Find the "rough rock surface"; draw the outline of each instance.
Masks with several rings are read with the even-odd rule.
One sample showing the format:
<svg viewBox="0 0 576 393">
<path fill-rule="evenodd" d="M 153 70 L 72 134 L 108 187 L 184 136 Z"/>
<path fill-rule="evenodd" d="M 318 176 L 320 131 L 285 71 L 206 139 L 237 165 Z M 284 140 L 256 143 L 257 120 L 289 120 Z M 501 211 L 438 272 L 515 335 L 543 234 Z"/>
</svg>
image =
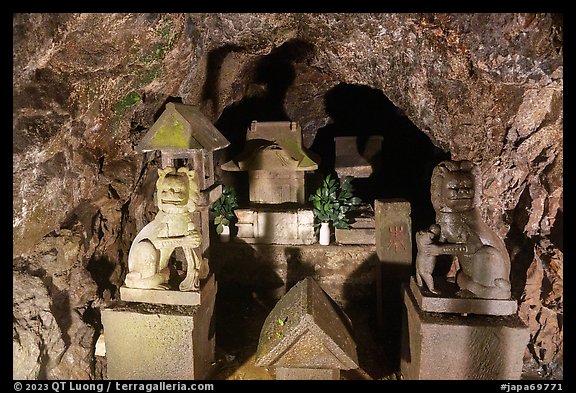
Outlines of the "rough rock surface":
<svg viewBox="0 0 576 393">
<path fill-rule="evenodd" d="M 563 65 L 562 16 L 545 14 L 74 14 L 13 14 L 13 198 L 14 348 L 15 378 L 94 378 L 93 344 L 100 329 L 97 303 L 114 298 L 126 270 L 125 261 L 131 239 L 154 214 L 151 198 L 155 177 L 155 157 L 138 155 L 132 149 L 169 99 L 197 105 L 216 123 L 229 113 L 229 139 L 253 120 L 294 120 L 301 123 L 307 147 L 318 129 L 330 121 L 324 105 L 325 94 L 339 84 L 364 85 L 384 93 L 436 146 L 450 152 L 452 159 L 469 159 L 481 166 L 484 186 L 483 214 L 486 221 L 504 238 L 512 258 L 513 295 L 520 300 L 520 316 L 530 326 L 531 338 L 525 357 L 525 369 L 550 379 L 563 377 L 563 145 Z"/>
</svg>

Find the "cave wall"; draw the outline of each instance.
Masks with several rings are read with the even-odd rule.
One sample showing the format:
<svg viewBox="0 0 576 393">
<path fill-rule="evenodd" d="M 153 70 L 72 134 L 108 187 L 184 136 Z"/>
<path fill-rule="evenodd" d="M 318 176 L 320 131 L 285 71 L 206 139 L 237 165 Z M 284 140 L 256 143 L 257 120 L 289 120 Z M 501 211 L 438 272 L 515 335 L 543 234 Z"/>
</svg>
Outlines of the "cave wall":
<svg viewBox="0 0 576 393">
<path fill-rule="evenodd" d="M 126 270 L 125 261 L 131 239 L 155 213 L 151 200 L 155 177 L 154 157 L 136 154 L 133 149 L 168 100 L 197 105 L 216 123 L 222 113 L 246 99 L 270 94 L 270 85 L 256 77 L 260 62 L 280 57 L 292 68 L 293 75 L 280 107 L 287 117 L 302 124 L 305 143 L 309 147 L 317 130 L 330 121 L 323 104 L 326 92 L 340 83 L 363 85 L 381 90 L 437 146 L 451 153 L 452 159 L 469 159 L 481 166 L 484 189 L 483 217 L 505 240 L 512 259 L 513 295 L 520 300 L 520 317 L 530 326 L 531 340 L 525 355 L 525 370 L 550 378 L 563 378 L 563 222 L 563 52 L 561 16 L 550 14 L 68 14 L 13 14 L 13 338 L 14 378 L 99 378 L 92 347 L 100 329 L 99 306 L 115 297 Z"/>
</svg>

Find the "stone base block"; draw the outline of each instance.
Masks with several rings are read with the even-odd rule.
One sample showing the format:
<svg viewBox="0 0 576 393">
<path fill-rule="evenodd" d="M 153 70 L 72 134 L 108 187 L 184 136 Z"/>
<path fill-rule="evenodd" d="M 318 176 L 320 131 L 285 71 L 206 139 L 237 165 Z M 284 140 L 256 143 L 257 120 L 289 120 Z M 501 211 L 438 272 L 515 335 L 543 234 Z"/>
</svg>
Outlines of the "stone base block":
<svg viewBox="0 0 576 393">
<path fill-rule="evenodd" d="M 403 286 L 405 308 L 401 363 L 400 367 L 403 379 L 416 380 L 516 380 L 521 378 L 523 357 L 529 338 L 529 330 L 517 315 L 505 316 L 467 315 L 431 313 L 422 311 L 409 287 Z"/>
<path fill-rule="evenodd" d="M 123 285 L 120 289 L 120 300 L 127 302 L 136 302 L 160 304 L 173 305 L 193 306 L 202 303 L 202 297 L 212 297 L 216 290 L 214 285 L 216 285 L 213 273 L 209 278 L 202 282 L 202 286 L 200 291 L 189 291 L 185 292 L 181 291 L 154 289 L 148 289 L 130 288 Z"/>
<path fill-rule="evenodd" d="M 102 310 L 102 319 L 106 340 L 107 378 L 115 380 L 199 380 L 209 378 L 214 357 L 215 349 L 214 322 L 214 305 L 217 287 L 212 277 L 212 285 L 201 289 L 202 304 L 191 306 L 158 305 L 142 303 L 127 303 L 121 302 L 113 308 Z"/>
<path fill-rule="evenodd" d="M 287 368 L 279 367 L 275 369 L 276 376 L 276 380 L 340 380 L 340 370 L 326 369 L 297 368 Z"/>
<path fill-rule="evenodd" d="M 256 209 L 237 209 L 235 212 L 238 218 L 237 226 L 238 230 L 237 239 L 243 242 L 254 244 L 288 244 L 292 245 L 309 244 L 316 242 L 314 234 L 314 218 L 312 210 L 299 208 L 281 210 L 281 208 L 263 207 Z"/>
<path fill-rule="evenodd" d="M 335 231 L 335 239 L 337 243 L 342 244 L 350 245 L 355 244 L 366 244 L 375 245 L 376 241 L 375 232 L 375 228 L 362 228 L 340 229 L 336 228 Z"/>
<path fill-rule="evenodd" d="M 434 278 L 435 288 L 441 294 L 435 294 L 418 286 L 414 277 L 411 277 L 410 284 L 410 288 L 420 309 L 426 312 L 469 314 L 492 315 L 506 316 L 516 314 L 518 308 L 516 300 L 512 299 L 491 299 L 469 298 L 462 298 L 457 296 L 458 286 L 443 279 Z"/>
</svg>

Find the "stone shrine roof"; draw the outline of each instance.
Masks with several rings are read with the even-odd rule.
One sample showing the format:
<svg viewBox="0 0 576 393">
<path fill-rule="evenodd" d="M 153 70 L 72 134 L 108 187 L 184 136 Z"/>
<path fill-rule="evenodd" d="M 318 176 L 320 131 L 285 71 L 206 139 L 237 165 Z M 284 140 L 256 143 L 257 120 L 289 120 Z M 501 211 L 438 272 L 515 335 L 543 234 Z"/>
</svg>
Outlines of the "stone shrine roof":
<svg viewBox="0 0 576 393">
<path fill-rule="evenodd" d="M 314 279 L 307 277 L 293 287 L 281 298 L 265 320 L 261 333 L 256 354 L 256 365 L 262 367 L 272 366 L 277 367 L 338 369 L 345 370 L 358 368 L 358 362 L 356 346 L 349 329 L 349 321 L 343 312 L 323 290 Z"/>
<path fill-rule="evenodd" d="M 164 111 L 148 131 L 136 148 L 139 153 L 157 150 L 171 152 L 179 152 L 191 150 L 205 150 L 212 152 L 227 147 L 230 143 L 200 110 L 195 106 L 187 105 L 176 103 L 167 103 Z"/>
<path fill-rule="evenodd" d="M 295 122 L 286 121 L 270 122 L 261 122 L 253 121 L 247 133 L 245 146 L 242 152 L 231 160 L 221 165 L 222 169 L 228 171 L 273 170 L 309 171 L 318 169 L 318 165 L 309 155 L 302 146 L 302 135 L 300 126 Z"/>
</svg>

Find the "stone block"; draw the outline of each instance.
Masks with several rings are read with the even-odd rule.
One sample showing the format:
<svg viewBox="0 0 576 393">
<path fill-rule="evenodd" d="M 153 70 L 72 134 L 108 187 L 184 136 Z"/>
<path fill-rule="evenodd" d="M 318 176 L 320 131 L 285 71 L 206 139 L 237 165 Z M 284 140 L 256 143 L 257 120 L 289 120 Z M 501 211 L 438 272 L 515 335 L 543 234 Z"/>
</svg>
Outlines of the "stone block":
<svg viewBox="0 0 576 393">
<path fill-rule="evenodd" d="M 335 170 L 340 178 L 347 176 L 352 176 L 356 178 L 368 178 L 372 173 L 373 169 L 369 162 L 361 155 L 358 149 L 357 140 L 357 136 L 343 136 L 334 138 L 335 146 Z"/>
<path fill-rule="evenodd" d="M 529 338 L 529 330 L 517 315 L 505 316 L 468 315 L 432 313 L 425 312 L 420 309 L 409 286 L 404 286 L 404 298 L 405 308 L 401 363 L 400 367 L 403 378 L 409 380 L 520 380 L 523 363 L 523 357 Z"/>
<path fill-rule="evenodd" d="M 157 305 L 141 303 L 119 303 L 114 308 L 102 309 L 102 321 L 106 338 L 107 378 L 115 380 L 197 380 L 209 378 L 214 357 L 215 342 L 214 329 L 214 307 L 216 286 L 210 297 L 203 298 L 201 304 L 194 306 Z"/>
<path fill-rule="evenodd" d="M 305 204 L 304 172 L 291 172 L 287 171 L 275 172 L 263 170 L 249 171 L 249 198 L 251 203 L 268 204 L 277 204 L 293 202 L 301 204 Z"/>
<path fill-rule="evenodd" d="M 283 210 L 270 207 L 263 207 L 256 209 L 238 209 L 235 211 L 238 218 L 237 228 L 238 228 L 236 239 L 247 243 L 276 244 L 313 244 L 316 240 L 314 233 L 314 217 L 311 209 L 299 209 Z"/>
<path fill-rule="evenodd" d="M 236 223 L 237 233 L 237 237 L 240 238 L 252 238 L 252 240 L 255 236 L 254 233 L 254 225 L 251 223 Z"/>
<path fill-rule="evenodd" d="M 288 239 L 298 239 L 298 217 L 296 211 L 258 211 L 256 225 L 257 231 L 254 236 L 260 241 L 273 243 L 290 241 Z"/>
<path fill-rule="evenodd" d="M 254 214 L 255 214 L 254 210 L 245 208 L 239 208 L 234 211 L 239 223 L 248 223 L 252 224 L 254 221 Z"/>
<path fill-rule="evenodd" d="M 123 285 L 120 289 L 120 300 L 127 302 L 136 302 L 160 304 L 192 306 L 200 304 L 203 298 L 215 296 L 216 286 L 214 275 L 211 275 L 203 284 L 200 291 L 180 291 L 170 290 L 148 289 L 130 288 Z"/>
<path fill-rule="evenodd" d="M 410 203 L 404 200 L 392 199 L 379 199 L 374 201 L 375 211 L 376 243 L 377 254 L 382 263 L 389 263 L 400 264 L 412 266 L 412 234 L 411 219 L 410 215 L 411 211 Z"/>
<path fill-rule="evenodd" d="M 209 206 L 198 206 L 196 210 L 192 214 L 192 221 L 196 229 L 201 235 L 201 243 L 199 247 L 199 251 L 201 256 L 206 256 L 205 253 L 209 246 L 210 242 L 210 215 Z"/>
<path fill-rule="evenodd" d="M 410 289 L 420 309 L 426 312 L 489 315 L 497 315 L 502 316 L 516 314 L 518 308 L 517 301 L 512 299 L 493 299 L 465 298 L 459 297 L 455 294 L 459 289 L 457 285 L 445 281 L 447 280 L 434 277 L 435 287 L 441 294 L 435 294 L 418 286 L 413 276 L 410 281 Z"/>
<path fill-rule="evenodd" d="M 200 191 L 199 195 L 199 199 L 196 206 L 211 206 L 222 194 L 222 184 L 213 184 L 212 186 L 205 190 Z"/>
<path fill-rule="evenodd" d="M 375 228 L 361 228 L 341 229 L 335 228 L 335 238 L 337 243 L 342 244 L 375 244 Z"/>
<path fill-rule="evenodd" d="M 375 229 L 375 218 L 373 215 L 370 217 L 354 217 L 354 221 L 350 224 L 351 228 L 356 229 Z"/>
<path fill-rule="evenodd" d="M 312 244 L 316 241 L 313 224 L 301 224 L 299 225 L 298 226 L 298 237 L 301 243 L 300 244 L 308 245 Z"/>
<path fill-rule="evenodd" d="M 301 225 L 313 225 L 314 223 L 314 214 L 312 210 L 310 209 L 298 209 L 297 213 L 298 215 L 298 224 Z"/>
<path fill-rule="evenodd" d="M 298 368 L 291 368 L 279 367 L 275 369 L 276 376 L 276 380 L 340 380 L 340 370 L 326 369 Z"/>
</svg>

